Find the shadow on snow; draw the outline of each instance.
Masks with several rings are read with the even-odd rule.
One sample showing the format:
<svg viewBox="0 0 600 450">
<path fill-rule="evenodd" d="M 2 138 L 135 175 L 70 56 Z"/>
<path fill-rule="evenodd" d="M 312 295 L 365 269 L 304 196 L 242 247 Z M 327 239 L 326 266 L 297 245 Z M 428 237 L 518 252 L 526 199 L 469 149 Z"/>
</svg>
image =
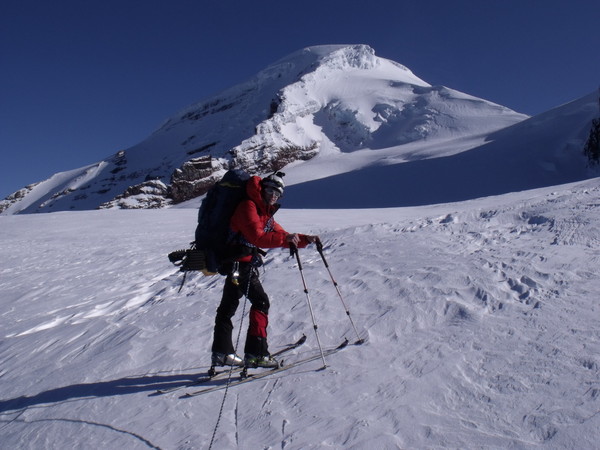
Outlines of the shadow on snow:
<svg viewBox="0 0 600 450">
<path fill-rule="evenodd" d="M 45 391 L 32 396 L 23 396 L 11 399 L 0 400 L 0 413 L 28 408 L 33 406 L 44 405 L 88 398 L 97 398 L 124 395 L 145 392 L 162 390 L 190 385 L 199 378 L 206 376 L 206 371 L 195 374 L 163 375 L 154 375 L 135 377 L 128 377 L 110 381 L 79 384 L 61 387 Z M 213 385 L 227 383 L 227 378 L 208 380 L 202 385 Z"/>
</svg>

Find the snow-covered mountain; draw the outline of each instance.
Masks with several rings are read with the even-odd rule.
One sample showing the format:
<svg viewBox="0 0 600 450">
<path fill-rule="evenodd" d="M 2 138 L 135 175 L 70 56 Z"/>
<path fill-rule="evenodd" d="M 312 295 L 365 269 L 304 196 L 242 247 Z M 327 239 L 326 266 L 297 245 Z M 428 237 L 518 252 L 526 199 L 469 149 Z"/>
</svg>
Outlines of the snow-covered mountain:
<svg viewBox="0 0 600 450">
<path fill-rule="evenodd" d="M 290 207 L 355 208 L 413 206 L 452 202 L 567 183 L 598 175 L 597 167 L 590 167 L 583 150 L 593 119 L 600 116 L 597 91 L 586 96 L 529 119 L 496 131 L 448 139 L 419 142 L 375 151 L 363 150 L 331 158 L 319 156 L 289 171 L 294 184 L 288 191 Z M 315 172 L 326 178 L 316 179 Z"/>
<path fill-rule="evenodd" d="M 228 167 L 242 167 L 252 173 L 264 173 L 303 161 L 326 158 L 329 164 L 344 166 L 357 158 L 373 160 L 376 164 L 445 156 L 468 149 L 481 143 L 493 133 L 522 121 L 528 117 L 496 104 L 441 86 L 431 86 L 400 64 L 376 56 L 373 49 L 365 45 L 308 47 L 272 64 L 248 81 L 191 106 L 170 118 L 143 142 L 90 165 L 56 174 L 48 179 L 21 189 L 0 203 L 0 209 L 6 214 L 94 209 L 99 207 L 152 208 L 185 201 L 203 194 Z M 310 180 L 310 170 L 304 170 L 302 181 Z"/>
</svg>

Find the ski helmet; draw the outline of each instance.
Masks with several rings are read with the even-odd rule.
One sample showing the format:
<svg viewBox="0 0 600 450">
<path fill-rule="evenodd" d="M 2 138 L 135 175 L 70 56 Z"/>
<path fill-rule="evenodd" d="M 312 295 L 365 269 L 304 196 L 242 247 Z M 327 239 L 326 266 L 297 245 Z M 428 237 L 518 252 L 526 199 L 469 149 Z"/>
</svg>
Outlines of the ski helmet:
<svg viewBox="0 0 600 450">
<path fill-rule="evenodd" d="M 277 191 L 282 195 L 285 185 L 282 177 L 286 175 L 282 172 L 277 172 L 265 177 L 262 181 L 262 187 L 269 187 Z"/>
</svg>

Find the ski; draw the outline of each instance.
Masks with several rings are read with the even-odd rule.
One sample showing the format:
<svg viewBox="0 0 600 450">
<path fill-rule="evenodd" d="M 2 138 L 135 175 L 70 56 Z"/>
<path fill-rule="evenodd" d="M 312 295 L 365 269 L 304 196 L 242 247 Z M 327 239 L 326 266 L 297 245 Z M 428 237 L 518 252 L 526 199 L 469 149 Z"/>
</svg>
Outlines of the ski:
<svg viewBox="0 0 600 450">
<path fill-rule="evenodd" d="M 232 368 L 216 372 L 211 377 L 208 373 L 198 378 L 187 383 L 169 388 L 162 389 L 158 389 L 152 394 L 153 396 L 167 394 L 182 389 L 204 384 L 207 382 L 224 378 L 224 376 L 234 375 L 242 371 L 245 367 L 232 367 Z M 277 357 L 295 349 L 304 344 L 307 338 L 304 334 L 297 341 L 271 354 L 272 357 Z"/>
<path fill-rule="evenodd" d="M 269 369 L 262 372 L 251 374 L 244 378 L 239 378 L 224 384 L 220 384 L 199 390 L 187 393 L 178 398 L 189 398 L 201 395 L 242 384 L 267 377 L 322 358 L 320 351 L 318 354 L 314 355 L 294 361 L 289 364 L 283 365 L 278 368 Z M 339 346 L 324 351 L 322 356 L 327 356 L 337 352 L 344 348 L 349 344 L 348 340 L 344 340 Z"/>
<path fill-rule="evenodd" d="M 154 392 L 149 395 L 154 396 L 162 395 L 177 391 L 181 389 L 197 386 L 207 382 L 215 379 L 219 379 L 219 376 L 225 373 L 227 373 L 230 371 L 219 371 L 215 376 L 211 377 L 207 374 L 200 377 L 195 380 L 191 380 L 188 382 L 170 388 L 158 389 Z"/>
</svg>

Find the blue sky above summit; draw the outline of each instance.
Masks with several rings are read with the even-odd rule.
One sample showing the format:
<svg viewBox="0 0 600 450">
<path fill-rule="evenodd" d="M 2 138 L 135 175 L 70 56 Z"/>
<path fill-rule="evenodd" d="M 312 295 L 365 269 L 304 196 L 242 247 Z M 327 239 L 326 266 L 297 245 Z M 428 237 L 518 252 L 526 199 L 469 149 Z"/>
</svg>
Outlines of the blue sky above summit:
<svg viewBox="0 0 600 450">
<path fill-rule="evenodd" d="M 243 81 L 271 63 L 303 47 L 324 44 L 367 44 L 374 48 L 377 55 L 401 63 L 431 85 L 444 85 L 500 104 L 532 116 L 594 91 L 600 83 L 600 61 L 592 51 L 600 46 L 596 20 L 600 13 L 600 5 L 592 0 L 504 2 L 383 1 L 354 5 L 339 1 L 293 3 L 269 1 L 254 4 L 247 2 L 132 1 L 78 2 L 70 0 L 52 3 L 26 0 L 4 2 L 0 14 L 0 144 L 3 165 L 0 177 L 0 194 L 2 198 L 25 185 L 46 178 L 56 172 L 89 164 L 147 138 L 166 118 L 189 105 Z"/>
</svg>

